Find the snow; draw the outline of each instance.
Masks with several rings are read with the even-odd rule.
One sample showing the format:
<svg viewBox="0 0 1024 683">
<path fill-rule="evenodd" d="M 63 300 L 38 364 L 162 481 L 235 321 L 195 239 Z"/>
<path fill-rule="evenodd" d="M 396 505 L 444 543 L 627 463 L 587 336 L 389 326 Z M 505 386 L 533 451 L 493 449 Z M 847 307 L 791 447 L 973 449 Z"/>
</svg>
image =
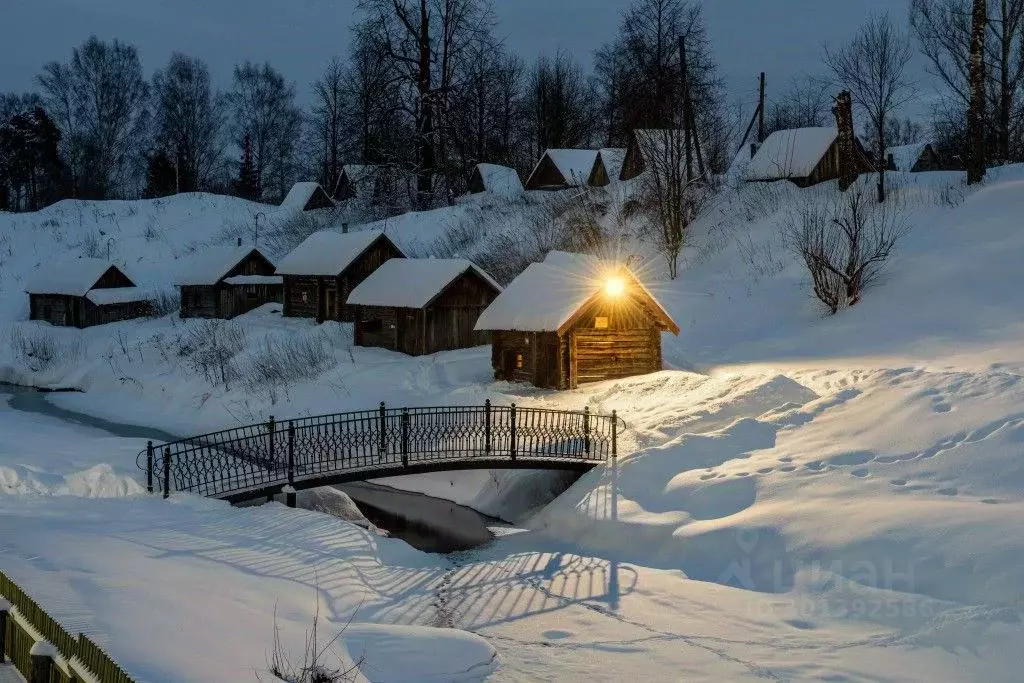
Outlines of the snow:
<svg viewBox="0 0 1024 683">
<path fill-rule="evenodd" d="M 523 192 L 523 185 L 516 170 L 509 167 L 493 164 L 481 163 L 476 166 L 483 180 L 485 191 L 503 197 L 511 197 Z"/>
<path fill-rule="evenodd" d="M 588 182 L 598 152 L 594 150 L 578 149 L 548 149 L 545 154 L 554 164 L 564 178 L 566 184 L 571 187 L 585 186 Z M 535 167 L 534 172 L 539 168 L 543 158 Z"/>
<path fill-rule="evenodd" d="M 422 308 L 432 301 L 459 276 L 469 271 L 474 271 L 493 286 L 499 292 L 502 288 L 484 271 L 466 259 L 392 259 L 386 262 L 369 276 L 350 293 L 347 302 L 354 305 L 412 308 Z"/>
<path fill-rule="evenodd" d="M 602 288 L 601 281 L 543 263 L 534 263 L 512 281 L 505 289 L 478 318 L 475 330 L 510 330 L 537 332 L 558 330 L 576 311 Z"/>
<path fill-rule="evenodd" d="M 29 293 L 77 296 L 84 296 L 113 265 L 110 261 L 94 258 L 83 258 L 63 259 L 41 265 L 33 275 L 26 289 Z"/>
<path fill-rule="evenodd" d="M 598 151 L 598 155 L 604 165 L 610 182 L 614 183 L 618 181 L 626 155 L 626 150 L 622 148 L 603 148 Z"/>
<path fill-rule="evenodd" d="M 279 285 L 283 284 L 283 276 L 247 275 L 237 275 L 225 279 L 224 282 L 229 285 Z"/>
<path fill-rule="evenodd" d="M 146 301 L 150 298 L 148 294 L 138 287 L 120 287 L 116 288 L 109 288 L 95 289 L 88 292 L 85 298 L 99 306 L 125 303 L 129 303 Z"/>
<path fill-rule="evenodd" d="M 314 233 L 280 261 L 275 273 L 283 275 L 337 276 L 341 273 L 381 236 L 382 232 L 372 230 L 344 233 L 328 230 L 323 230 Z"/>
<path fill-rule="evenodd" d="M 198 251 L 185 259 L 180 272 L 175 278 L 174 286 L 209 286 L 217 283 L 252 252 L 259 250 L 251 246 L 221 246 L 219 247 L 208 247 Z"/>
<path fill-rule="evenodd" d="M 887 150 L 887 155 L 892 155 L 894 160 L 895 170 L 899 171 L 910 172 L 916 164 L 925 150 L 930 144 L 926 142 L 892 147 Z"/>
<path fill-rule="evenodd" d="M 630 243 L 622 249 L 647 255 L 635 270 L 686 331 L 663 338 L 664 372 L 557 392 L 491 380 L 490 349 L 478 348 L 414 358 L 352 346 L 351 325 L 282 318 L 279 305 L 264 306 L 231 322 L 245 337 L 231 364 L 242 369 L 271 344 L 299 342 L 323 349 L 328 359 L 316 374 L 262 389 L 211 381 L 190 367 L 188 335 L 206 323 L 165 317 L 73 331 L 24 322 L 23 280 L 40 262 L 85 251 L 76 235 L 99 228 L 116 232 L 115 260 L 136 266 L 146 288 L 170 282 L 174 257 L 215 244 L 218 229 L 259 206 L 195 195 L 158 205 L 151 202 L 76 203 L 32 215 L 0 214 L 0 333 L 45 334 L 79 353 L 44 366 L 0 343 L 0 378 L 84 390 L 46 396 L 57 407 L 185 435 L 266 419 L 374 406 L 507 403 L 547 408 L 616 411 L 624 420 L 617 463 L 591 471 L 545 508 L 541 491 L 553 481 L 536 472 L 450 472 L 384 482 L 476 505 L 525 529 L 473 551 L 446 557 L 426 555 L 356 524 L 275 504 L 246 509 L 181 495 L 166 502 L 145 496 L 135 460 L 144 438 L 119 438 L 63 420 L 0 409 L 0 565 L 63 621 L 96 636 L 140 681 L 248 681 L 265 668 L 276 608 L 284 645 L 295 653 L 317 608 L 328 638 L 347 626 L 336 652 L 367 680 L 678 680 L 1019 681 L 1024 591 L 1024 467 L 1019 456 L 1024 436 L 1024 292 L 1012 286 L 1024 246 L 1024 166 L 993 169 L 983 186 L 968 189 L 956 173 L 892 174 L 891 206 L 904 212 L 911 230 L 887 272 L 858 305 L 826 318 L 811 297 L 802 265 L 783 246 L 782 227 L 795 208 L 835 197 L 835 182 L 803 190 L 788 184 L 753 184 L 726 191 L 690 230 L 677 281 L 665 278 L 661 256 Z M 453 224 L 528 211 L 525 198 L 499 205 L 492 196 L 390 220 L 387 234 L 423 249 Z M 594 261 L 556 253 L 537 267 L 569 280 Z M 530 306 L 544 312 L 558 290 L 536 288 Z M 143 237 L 153 216 L 160 220 L 155 240 Z"/>
<path fill-rule="evenodd" d="M 817 127 L 775 131 L 767 137 L 747 166 L 744 177 L 748 180 L 772 180 L 807 177 L 811 174 L 838 135 L 836 127 Z"/>
<path fill-rule="evenodd" d="M 297 182 L 291 188 L 281 203 L 281 209 L 290 212 L 295 213 L 303 211 L 306 205 L 320 186 L 317 182 Z"/>
</svg>

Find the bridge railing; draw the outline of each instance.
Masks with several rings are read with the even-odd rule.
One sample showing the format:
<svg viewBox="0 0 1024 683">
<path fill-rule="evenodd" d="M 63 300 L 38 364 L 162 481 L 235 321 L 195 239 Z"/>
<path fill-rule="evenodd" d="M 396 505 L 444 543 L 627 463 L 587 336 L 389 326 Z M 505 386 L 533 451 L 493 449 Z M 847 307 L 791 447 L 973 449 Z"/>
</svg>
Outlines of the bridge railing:
<svg viewBox="0 0 1024 683">
<path fill-rule="evenodd" d="M 147 474 L 147 489 L 162 491 L 166 498 L 174 490 L 214 497 L 227 497 L 250 491 L 266 491 L 273 488 L 327 478 L 335 474 L 389 472 L 415 466 L 418 470 L 470 465 L 479 460 L 482 466 L 520 463 L 524 460 L 554 465 L 599 464 L 617 456 L 618 419 L 613 410 L 611 415 L 572 411 L 492 405 L 489 400 L 482 406 L 387 408 L 383 402 L 377 409 L 276 421 L 272 416 L 267 422 L 240 427 L 154 446 L 139 454 L 138 464 Z"/>
</svg>

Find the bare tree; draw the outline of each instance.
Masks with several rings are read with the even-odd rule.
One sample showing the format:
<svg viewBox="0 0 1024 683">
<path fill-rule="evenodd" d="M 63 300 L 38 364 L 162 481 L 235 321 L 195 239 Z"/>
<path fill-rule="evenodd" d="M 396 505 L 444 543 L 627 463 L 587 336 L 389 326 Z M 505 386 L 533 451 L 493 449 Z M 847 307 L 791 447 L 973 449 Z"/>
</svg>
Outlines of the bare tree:
<svg viewBox="0 0 1024 683">
<path fill-rule="evenodd" d="M 825 49 L 824 58 L 839 82 L 849 90 L 854 100 L 867 115 L 876 130 L 878 143 L 874 151 L 879 175 L 878 186 L 878 202 L 885 201 L 885 165 L 882 161 L 886 155 L 886 124 L 889 117 L 913 97 L 915 88 L 906 75 L 906 67 L 912 57 L 908 38 L 897 30 L 886 13 L 871 18 L 863 25 L 858 34 L 846 47 L 836 51 Z"/>
<path fill-rule="evenodd" d="M 54 118 L 62 133 L 62 152 L 72 171 L 72 179 L 78 195 L 100 199 L 131 192 L 130 184 L 141 174 L 133 174 L 141 157 L 141 146 L 148 121 L 146 108 L 149 92 L 135 47 L 116 40 L 106 43 L 92 36 L 72 52 L 72 58 L 66 63 L 50 62 L 38 78 L 47 110 Z"/>
<path fill-rule="evenodd" d="M 581 68 L 565 52 L 559 52 L 552 58 L 544 56 L 538 59 L 530 76 L 529 106 L 534 126 L 535 152 L 534 158 L 538 158 L 548 148 L 571 148 L 589 144 L 596 129 L 593 91 Z"/>
<path fill-rule="evenodd" d="M 152 89 L 154 97 L 155 123 L 155 141 L 158 147 L 163 149 L 175 165 L 176 192 L 185 192 L 210 188 L 219 169 L 222 156 L 221 134 L 225 123 L 223 97 L 212 92 L 208 67 L 200 60 L 174 52 L 165 69 L 154 73 Z"/>
<path fill-rule="evenodd" d="M 832 315 L 844 307 L 856 305 L 861 299 L 864 289 L 876 281 L 907 229 L 904 214 L 896 203 L 873 204 L 863 184 L 858 183 L 845 193 L 837 195 L 827 202 L 813 196 L 806 198 L 794 211 L 785 229 L 785 239 L 791 250 L 802 259 L 811 277 L 814 294 Z"/>
<path fill-rule="evenodd" d="M 772 101 L 766 112 L 766 134 L 776 131 L 808 127 L 819 127 L 827 125 L 831 116 L 831 96 L 829 84 L 822 78 L 804 77 L 792 81 L 783 93 Z"/>
<path fill-rule="evenodd" d="M 311 106 L 309 130 L 312 138 L 312 151 L 320 184 L 331 194 L 340 176 L 346 145 L 346 125 L 350 106 L 345 63 L 336 57 L 331 60 L 321 76 L 312 85 L 313 102 Z"/>
<path fill-rule="evenodd" d="M 236 145 L 241 149 L 248 137 L 254 169 L 262 188 L 274 187 L 278 199 L 283 197 L 286 190 L 301 122 L 300 112 L 295 105 L 295 85 L 286 83 L 285 78 L 268 64 L 260 66 L 246 62 L 235 66 L 233 74 L 233 86 L 228 98 L 233 120 L 233 135 Z"/>
<path fill-rule="evenodd" d="M 970 146 L 970 153 L 967 168 L 967 184 L 980 183 L 985 174 L 985 132 L 984 128 L 985 118 L 985 69 L 984 60 L 987 17 L 987 7 L 986 0 L 974 0 L 972 19 L 972 34 L 970 60 L 970 76 L 971 94 L 968 112 L 968 131 Z"/>
</svg>

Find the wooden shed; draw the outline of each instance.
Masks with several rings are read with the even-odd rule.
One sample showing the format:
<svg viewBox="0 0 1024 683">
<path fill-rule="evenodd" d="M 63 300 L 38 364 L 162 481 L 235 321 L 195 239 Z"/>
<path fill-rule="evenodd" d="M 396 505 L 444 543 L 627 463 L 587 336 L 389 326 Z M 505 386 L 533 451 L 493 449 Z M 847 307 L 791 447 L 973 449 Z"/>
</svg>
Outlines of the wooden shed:
<svg viewBox="0 0 1024 683">
<path fill-rule="evenodd" d="M 597 150 L 573 149 L 550 149 L 545 152 L 532 171 L 525 185 L 526 190 L 558 190 L 587 185 L 597 156 Z"/>
<path fill-rule="evenodd" d="M 887 153 L 888 170 L 911 172 L 922 172 L 943 170 L 943 165 L 941 159 L 930 143 L 917 143 L 890 148 Z"/>
<path fill-rule="evenodd" d="M 336 205 L 319 184 L 315 182 L 298 182 L 293 185 L 280 205 L 282 209 L 295 213 L 326 208 L 332 208 Z"/>
<path fill-rule="evenodd" d="M 647 288 L 627 268 L 603 264 L 590 258 L 553 252 L 543 263 L 532 264 L 509 285 L 477 321 L 477 331 L 490 331 L 492 335 L 492 365 L 496 379 L 527 382 L 542 388 L 571 389 L 585 383 L 619 378 L 655 372 L 662 368 L 661 334 L 666 331 L 678 335 L 680 329 Z"/>
<path fill-rule="evenodd" d="M 230 246 L 226 247 L 207 247 L 188 258 L 175 282 L 181 293 L 180 318 L 209 318 L 230 319 L 268 303 L 281 303 L 283 296 L 283 282 L 281 276 L 275 275 L 275 266 L 257 247 Z"/>
<path fill-rule="evenodd" d="M 346 303 L 352 290 L 389 259 L 405 256 L 392 240 L 381 231 L 366 231 L 342 233 L 327 230 L 314 233 L 283 259 L 275 271 L 283 277 L 284 295 L 283 315 L 290 317 L 315 318 L 319 323 L 328 320 L 351 322 L 355 320 L 355 311 Z"/>
<path fill-rule="evenodd" d="M 610 148 L 603 148 L 599 150 L 589 177 L 588 184 L 594 187 L 604 187 L 610 184 L 613 179 L 618 181 L 626 154 L 626 149 Z"/>
<path fill-rule="evenodd" d="M 512 168 L 499 165 L 482 163 L 475 166 L 469 178 L 468 187 L 470 193 L 474 194 L 486 192 L 500 196 L 509 197 L 521 194 L 524 188 L 516 170 Z"/>
<path fill-rule="evenodd" d="M 639 176 L 650 166 L 652 153 L 667 149 L 676 159 L 681 156 L 678 150 L 682 149 L 684 131 L 677 129 L 637 129 L 630 132 L 628 143 L 618 176 L 619 180 L 630 180 Z"/>
<path fill-rule="evenodd" d="M 769 182 L 788 180 L 803 188 L 840 177 L 840 153 L 837 127 L 819 127 L 782 130 L 773 133 L 757 148 L 744 173 L 744 179 L 750 182 Z M 859 175 L 875 171 L 859 140 L 857 139 L 855 153 L 856 170 Z"/>
<path fill-rule="evenodd" d="M 56 325 L 81 328 L 144 316 L 152 310 L 149 299 L 122 270 L 108 261 L 91 258 L 82 258 L 48 264 L 31 282 L 26 291 L 29 295 L 30 319 L 46 321 Z"/>
<path fill-rule="evenodd" d="M 349 298 L 349 304 L 358 308 L 355 326 L 355 345 L 379 347 L 416 356 L 447 350 L 483 345 L 490 340 L 485 332 L 475 332 L 475 325 L 480 315 L 501 291 L 501 287 L 483 270 L 466 259 L 394 259 L 386 263 L 355 288 Z"/>
</svg>

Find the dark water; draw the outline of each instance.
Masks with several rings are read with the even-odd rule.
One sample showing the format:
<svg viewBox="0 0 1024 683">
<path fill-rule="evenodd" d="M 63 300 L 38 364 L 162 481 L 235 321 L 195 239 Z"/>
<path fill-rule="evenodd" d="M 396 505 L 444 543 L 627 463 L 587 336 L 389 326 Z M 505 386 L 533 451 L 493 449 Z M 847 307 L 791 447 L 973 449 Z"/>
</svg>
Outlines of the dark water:
<svg viewBox="0 0 1024 683">
<path fill-rule="evenodd" d="M 494 539 L 488 527 L 505 526 L 504 522 L 481 514 L 471 509 L 445 500 L 367 483 L 354 483 L 336 487 L 351 498 L 365 517 L 378 527 L 387 530 L 391 536 L 404 540 L 410 545 L 425 552 L 446 553 L 477 547 Z M 99 430 L 123 438 L 152 440 L 156 443 L 174 441 L 181 438 L 158 429 L 115 422 L 79 413 L 56 406 L 48 398 L 52 392 L 0 382 L 0 402 L 6 396 L 10 407 L 16 411 L 47 416 L 69 423 Z"/>
</svg>

